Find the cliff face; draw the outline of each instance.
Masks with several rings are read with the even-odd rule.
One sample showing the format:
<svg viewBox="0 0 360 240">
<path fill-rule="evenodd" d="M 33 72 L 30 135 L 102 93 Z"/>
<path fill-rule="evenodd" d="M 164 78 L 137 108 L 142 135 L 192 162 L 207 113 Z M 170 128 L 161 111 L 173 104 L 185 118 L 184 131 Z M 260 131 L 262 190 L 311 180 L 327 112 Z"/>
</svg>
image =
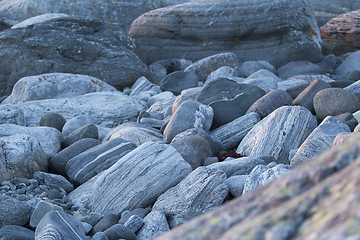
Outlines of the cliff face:
<svg viewBox="0 0 360 240">
<path fill-rule="evenodd" d="M 346 239 L 360 236 L 358 209 L 360 209 L 360 135 L 357 134 L 341 145 L 334 147 L 328 151 L 314 158 L 305 164 L 295 169 L 285 176 L 260 188 L 232 201 L 213 211 L 194 219 L 159 237 L 158 239 L 228 239 Z"/>
</svg>

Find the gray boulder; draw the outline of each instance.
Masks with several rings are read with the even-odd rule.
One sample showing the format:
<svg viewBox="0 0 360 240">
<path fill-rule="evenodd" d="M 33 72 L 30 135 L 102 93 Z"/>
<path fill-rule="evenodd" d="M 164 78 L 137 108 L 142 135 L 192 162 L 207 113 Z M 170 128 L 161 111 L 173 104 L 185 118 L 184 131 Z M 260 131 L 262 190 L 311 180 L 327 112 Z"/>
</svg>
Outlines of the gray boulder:
<svg viewBox="0 0 360 240">
<path fill-rule="evenodd" d="M 261 69 L 253 73 L 246 78 L 248 80 L 253 79 L 270 78 L 274 79 L 278 83 L 284 80 L 280 78 L 274 74 L 275 73 L 271 71 L 266 69 Z"/>
<path fill-rule="evenodd" d="M 297 0 L 277 0 L 273 1 L 263 0 L 250 1 L 246 0 L 233 0 L 227 1 L 208 0 L 193 2 L 154 10 L 146 13 L 134 20 L 128 34 L 136 40 L 140 57 L 144 62 L 149 63 L 159 59 L 170 58 L 184 58 L 194 61 L 216 53 L 231 51 L 237 54 L 243 61 L 256 60 L 265 60 L 277 67 L 291 61 L 303 60 L 316 61 L 321 59 L 320 33 L 310 5 L 303 1 Z"/>
<path fill-rule="evenodd" d="M 232 176 L 227 179 L 226 179 L 224 183 L 228 186 L 229 190 L 230 193 L 235 197 L 241 196 L 242 195 L 245 184 L 247 177 L 247 175 L 234 175 L 236 176 Z"/>
<path fill-rule="evenodd" d="M 323 69 L 319 66 L 309 61 L 292 61 L 288 63 L 287 63 L 279 68 L 277 70 L 278 76 L 282 79 L 287 79 L 294 76 L 301 74 L 318 74 L 323 73 Z"/>
<path fill-rule="evenodd" d="M 129 95 L 131 96 L 135 96 L 138 98 L 139 98 L 146 93 L 150 94 L 151 96 L 161 92 L 161 90 L 159 86 L 151 82 L 144 76 L 143 76 L 139 78 L 138 78 L 134 84 L 131 87 Z"/>
<path fill-rule="evenodd" d="M 60 175 L 48 173 L 46 172 L 45 172 L 38 171 L 34 173 L 33 178 L 37 180 L 39 184 L 45 185 L 51 188 L 58 189 L 62 189 L 66 191 L 68 193 L 74 190 L 74 186 L 64 177 Z"/>
<path fill-rule="evenodd" d="M 91 123 L 91 121 L 90 117 L 86 114 L 82 114 L 67 120 L 63 127 L 62 132 L 64 136 L 65 137 L 66 137 L 74 131 L 81 127 L 86 125 L 87 124 Z"/>
<path fill-rule="evenodd" d="M 198 86 L 199 79 L 197 75 L 193 72 L 189 71 L 189 72 L 180 71 L 176 71 L 167 75 L 159 84 L 161 90 L 166 91 L 170 91 L 174 93 L 175 95 L 179 95 L 182 91 L 189 88 L 196 87 Z"/>
<path fill-rule="evenodd" d="M 299 106 L 283 106 L 274 111 L 254 126 L 243 139 L 237 148 L 236 152 L 242 155 L 255 157 L 268 156 L 272 156 L 276 159 L 277 163 L 283 163 L 288 164 L 288 157 L 290 149 L 298 148 L 304 141 L 317 125 L 317 121 L 310 111 L 303 107 Z"/>
<path fill-rule="evenodd" d="M 43 126 L 52 127 L 56 129 L 61 132 L 63 127 L 66 122 L 66 121 L 60 114 L 56 113 L 45 113 L 41 118 L 39 122 L 39 126 Z"/>
<path fill-rule="evenodd" d="M 5 105 L 0 108 L 0 124 L 14 124 L 22 126 L 24 126 L 26 125 L 25 121 L 24 112 L 19 107 L 11 105 Z"/>
<path fill-rule="evenodd" d="M 35 233 L 29 229 L 27 228 L 15 225 L 6 225 L 0 229 L 0 239 L 4 239 L 21 240 L 33 240 L 35 237 Z"/>
<path fill-rule="evenodd" d="M 124 226 L 128 228 L 128 229 L 134 233 L 136 233 L 142 227 L 144 223 L 144 219 L 137 215 L 132 215 L 124 224 Z"/>
<path fill-rule="evenodd" d="M 184 101 L 189 100 L 195 100 L 197 96 L 201 90 L 203 88 L 199 87 L 194 87 L 196 88 L 190 88 L 182 91 L 181 94 L 182 95 L 177 96 L 173 104 L 172 109 L 172 113 L 175 113 L 178 108 Z"/>
<path fill-rule="evenodd" d="M 288 89 L 290 89 L 300 85 L 307 84 L 309 83 L 305 80 L 299 79 L 289 79 L 291 80 L 286 80 L 278 83 L 278 89 L 286 91 L 288 91 Z"/>
<path fill-rule="evenodd" d="M 122 224 L 116 224 L 112 226 L 104 231 L 105 234 L 109 240 L 125 239 L 128 240 L 137 240 L 137 238 L 135 234 L 129 229 Z"/>
<path fill-rule="evenodd" d="M 7 225 L 16 225 L 23 226 L 28 223 L 28 222 L 30 218 L 32 209 L 30 205 L 25 202 L 21 201 L 18 200 L 12 197 L 8 196 L 4 194 L 0 194 L 0 208 L 1 212 L 0 217 L 0 227 L 3 227 Z"/>
<path fill-rule="evenodd" d="M 358 63 L 359 63 L 360 59 L 360 51 L 356 51 L 347 56 L 345 60 L 336 68 L 335 73 L 337 79 L 342 80 L 347 80 L 356 81 L 360 79 L 360 67 Z"/>
<path fill-rule="evenodd" d="M 262 69 L 265 69 L 273 73 L 277 72 L 276 71 L 275 67 L 269 63 L 270 62 L 259 60 L 261 61 L 247 61 L 242 64 L 238 69 L 239 75 L 243 77 L 248 77 L 252 74 Z"/>
<path fill-rule="evenodd" d="M 200 214 L 208 208 L 218 207 L 225 199 L 228 193 L 228 188 L 224 183 L 226 176 L 225 172 L 209 169 L 206 167 L 199 167 L 191 173 L 176 186 L 166 191 L 166 192 L 159 196 L 153 207 L 154 210 L 157 210 L 162 212 L 171 220 L 176 217 L 180 217 L 188 220 Z"/>
<path fill-rule="evenodd" d="M 278 84 L 274 78 L 264 77 L 266 78 L 257 78 L 245 80 L 244 79 L 243 83 L 252 85 L 257 86 L 266 92 L 271 92 L 269 91 L 274 90 L 278 88 Z"/>
<path fill-rule="evenodd" d="M 64 139 L 62 142 L 63 149 L 78 141 L 85 138 L 89 138 L 98 139 L 99 134 L 98 130 L 96 126 L 92 124 L 87 124 L 77 129 L 64 138 Z"/>
<path fill-rule="evenodd" d="M 30 226 L 34 228 L 36 228 L 36 227 L 44 216 L 49 212 L 54 210 L 59 211 L 63 211 L 63 208 L 54 204 L 44 201 L 41 200 L 36 206 L 33 211 L 30 218 Z"/>
<path fill-rule="evenodd" d="M 120 213 L 126 210 L 131 210 L 138 207 L 146 207 L 150 205 L 164 192 L 178 183 L 191 172 L 191 167 L 172 146 L 167 145 L 161 142 L 154 143 L 148 142 L 143 144 L 119 160 L 111 167 L 100 174 L 93 187 L 93 200 L 92 207 L 93 211 L 104 214 L 111 213 Z"/>
<path fill-rule="evenodd" d="M 354 116 L 353 114 L 349 113 L 342 113 L 344 114 L 337 115 L 333 118 L 335 118 L 346 124 L 350 129 L 350 131 L 354 131 L 355 127 L 357 126 L 359 122 L 358 121 Z"/>
<path fill-rule="evenodd" d="M 144 219 L 144 225 L 137 234 L 138 240 L 151 240 L 155 238 L 165 232 L 169 231 L 170 229 L 165 214 L 159 211 L 155 210 L 152 210 Z"/>
<path fill-rule="evenodd" d="M 359 80 L 344 88 L 345 90 L 350 92 L 354 94 L 360 99 L 360 78 L 359 76 Z"/>
<path fill-rule="evenodd" d="M 226 78 L 231 79 L 236 81 L 237 77 L 237 70 L 234 68 L 227 66 L 223 66 L 212 72 L 208 75 L 204 84 L 205 84 L 211 81 L 215 80 L 219 78 Z"/>
</svg>

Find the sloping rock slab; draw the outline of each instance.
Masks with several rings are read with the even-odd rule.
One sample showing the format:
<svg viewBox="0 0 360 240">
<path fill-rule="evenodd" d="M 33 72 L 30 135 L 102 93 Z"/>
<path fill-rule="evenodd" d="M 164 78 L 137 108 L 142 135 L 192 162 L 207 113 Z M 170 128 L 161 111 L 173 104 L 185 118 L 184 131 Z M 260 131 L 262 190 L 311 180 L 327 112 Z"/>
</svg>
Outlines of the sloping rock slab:
<svg viewBox="0 0 360 240">
<path fill-rule="evenodd" d="M 242 61 L 255 60 L 265 60 L 277 67 L 290 61 L 303 60 L 315 61 L 321 58 L 320 33 L 310 7 L 305 1 L 297 0 L 276 0 L 272 1 L 264 0 L 232 0 L 226 1 L 206 0 L 182 4 L 154 10 L 146 13 L 134 20 L 130 27 L 129 35 L 137 40 L 137 53 L 144 62 L 149 63 L 160 59 L 173 58 L 184 58 L 194 61 L 218 53 L 231 51 L 237 54 Z"/>
</svg>

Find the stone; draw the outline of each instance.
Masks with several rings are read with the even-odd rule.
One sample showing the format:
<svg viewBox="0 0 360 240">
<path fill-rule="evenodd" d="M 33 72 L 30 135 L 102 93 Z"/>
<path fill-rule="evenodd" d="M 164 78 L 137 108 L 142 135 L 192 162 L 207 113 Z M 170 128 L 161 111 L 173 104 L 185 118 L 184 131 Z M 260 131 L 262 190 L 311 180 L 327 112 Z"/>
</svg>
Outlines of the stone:
<svg viewBox="0 0 360 240">
<path fill-rule="evenodd" d="M 138 122 L 140 123 L 147 126 L 154 128 L 159 129 L 165 124 L 165 121 L 163 120 L 156 119 L 152 118 L 148 118 L 144 117 L 145 118 L 140 118 L 142 119 Z"/>
<path fill-rule="evenodd" d="M 121 239 L 132 240 L 136 240 L 137 238 L 135 234 L 122 224 L 116 224 L 112 226 L 104 231 L 105 235 L 107 236 L 109 240 L 116 240 Z"/>
<path fill-rule="evenodd" d="M 163 233 L 168 231 L 170 230 L 165 214 L 161 212 L 156 210 L 152 210 L 144 219 L 144 224 L 143 226 L 137 234 L 138 240 L 150 240 L 155 238 Z"/>
<path fill-rule="evenodd" d="M 353 113 L 360 109 L 360 100 L 357 96 L 352 93 L 340 88 L 328 88 L 323 90 L 322 90 L 316 94 L 313 101 L 315 112 L 318 118 L 323 119 L 327 116 L 335 116 L 344 113 L 348 112 Z"/>
<path fill-rule="evenodd" d="M 344 113 L 339 115 L 338 115 L 333 118 L 335 118 L 346 124 L 350 129 L 350 131 L 354 131 L 355 127 L 358 125 L 358 121 L 357 120 L 354 116 L 353 114 L 349 113 Z"/>
<path fill-rule="evenodd" d="M 35 239 L 47 239 L 51 238 L 58 239 L 88 239 L 85 235 L 85 230 L 81 222 L 71 215 L 61 211 L 54 210 L 47 213 L 41 220 L 38 224 L 35 231 Z"/>
<path fill-rule="evenodd" d="M 276 71 L 275 67 L 269 63 L 270 62 L 259 60 L 261 61 L 247 61 L 242 64 L 241 65 L 237 70 L 239 71 L 239 76 L 248 77 L 252 74 L 262 69 L 268 70 L 269 71 L 273 73 L 277 72 Z"/>
<path fill-rule="evenodd" d="M 153 91 L 160 94 L 161 90 L 158 86 L 151 82 L 145 76 L 141 76 L 143 77 L 138 78 L 134 84 L 132 86 L 130 90 L 130 96 L 136 96 L 144 92 L 151 91 Z"/>
<path fill-rule="evenodd" d="M 206 168 L 208 167 L 199 167 L 192 172 L 176 186 L 170 189 L 158 197 L 158 198 L 153 207 L 153 210 L 157 210 L 162 212 L 171 220 L 176 217 L 180 217 L 188 220 L 202 213 L 207 208 L 219 206 L 225 199 L 228 193 L 228 187 L 224 183 L 226 176 L 224 172 Z"/>
<path fill-rule="evenodd" d="M 63 148 L 65 148 L 78 141 L 85 138 L 89 138 L 98 139 L 99 134 L 98 131 L 97 127 L 93 124 L 87 124 L 77 129 L 64 138 L 63 142 L 62 140 L 62 144 Z"/>
<path fill-rule="evenodd" d="M 228 178 L 234 175 L 246 175 L 250 173 L 255 166 L 263 164 L 263 165 L 268 163 L 268 162 L 260 158 L 252 157 L 239 157 L 241 158 L 237 158 L 220 162 L 214 163 L 207 166 L 207 168 L 217 170 L 219 170 L 224 171 Z"/>
<path fill-rule="evenodd" d="M 310 85 L 311 84 L 305 83 L 303 84 L 297 85 L 286 89 L 286 92 L 290 95 L 292 99 L 295 99 L 304 89 Z"/>
<path fill-rule="evenodd" d="M 178 134 L 188 129 L 193 128 L 202 128 L 207 132 L 211 127 L 214 114 L 211 107 L 192 100 L 187 100 L 181 104 L 176 112 L 172 116 L 163 133 L 165 143 L 170 143 L 173 138 Z"/>
<path fill-rule="evenodd" d="M 137 215 L 132 215 L 124 224 L 124 226 L 128 228 L 128 229 L 134 233 L 136 233 L 142 227 L 144 223 L 144 219 L 140 217 Z"/>
<path fill-rule="evenodd" d="M 310 111 L 303 107 L 299 106 L 283 106 L 274 111 L 254 126 L 247 134 L 240 143 L 236 151 L 238 153 L 242 155 L 254 157 L 269 156 L 273 156 L 276 160 L 277 163 L 281 163 L 288 164 L 288 155 L 290 150 L 300 146 L 317 125 L 317 121 Z"/>
<path fill-rule="evenodd" d="M 212 156 L 212 150 L 208 141 L 203 137 L 196 135 L 189 135 L 191 136 L 187 136 L 175 138 L 171 141 L 170 145 L 172 146 L 178 151 L 185 161 L 189 163 L 193 170 L 203 165 L 206 158 Z"/>
<path fill-rule="evenodd" d="M 30 205 L 23 201 L 20 201 L 12 197 L 8 196 L 4 194 L 0 194 L 0 209 L 2 214 L 0 214 L 0 226 L 1 228 L 7 225 L 14 225 L 23 226 L 28 223 L 28 222 L 30 218 L 32 209 Z"/>
<path fill-rule="evenodd" d="M 0 124 L 14 124 L 22 126 L 26 126 L 24 114 L 23 110 L 15 106 L 9 105 L 3 105 L 0 109 Z"/>
<path fill-rule="evenodd" d="M 315 113 L 313 101 L 313 100 L 316 94 L 320 91 L 324 89 L 332 87 L 330 85 L 330 84 L 321 80 L 315 80 L 307 87 L 296 97 L 292 103 L 292 105 L 298 105 L 303 106 L 310 110 L 314 115 Z"/>
<path fill-rule="evenodd" d="M 335 72 L 336 78 L 339 80 L 345 80 L 356 81 L 360 79 L 360 67 L 358 63 L 360 58 L 360 50 L 352 53 L 348 56 L 346 58 L 336 69 Z"/>
<path fill-rule="evenodd" d="M 98 140 L 91 138 L 85 138 L 78 141 L 54 155 L 49 161 L 49 168 L 52 172 L 60 174 L 64 176 L 66 175 L 65 171 L 65 167 L 68 161 L 72 158 L 87 150 L 100 144 L 101 142 Z"/>
<path fill-rule="evenodd" d="M 0 137 L 0 144 L 1 148 L 0 153 L 0 181 L 9 180 L 15 177 L 31 178 L 34 172 L 42 170 L 47 172 L 48 166 L 48 160 L 46 155 L 36 139 L 28 135 L 22 134 L 11 135 L 13 136 Z"/>
<path fill-rule="evenodd" d="M 44 201 L 41 200 L 37 205 L 31 215 L 30 220 L 30 226 L 34 228 L 36 228 L 36 227 L 44 216 L 49 212 L 53 210 L 59 211 L 63 211 L 63 209 L 61 207 L 51 203 Z"/>
<path fill-rule="evenodd" d="M 197 97 L 196 100 L 201 103 L 209 105 L 214 111 L 214 120 L 212 125 L 213 129 L 219 127 L 234 120 L 235 119 L 244 115 L 248 109 L 253 103 L 264 95 L 265 95 L 265 91 L 256 86 L 245 84 L 240 84 L 234 81 L 230 80 L 219 79 L 206 84 L 203 88 Z"/>
<path fill-rule="evenodd" d="M 292 105 L 292 99 L 290 95 L 285 91 L 278 89 L 274 90 L 272 90 L 264 95 L 251 105 L 247 111 L 247 113 L 251 113 L 252 112 L 257 113 L 260 118 L 261 119 L 265 117 L 278 108 L 282 106 L 288 105 Z"/>
<path fill-rule="evenodd" d="M 277 70 L 278 76 L 282 79 L 287 79 L 294 76 L 301 74 L 319 74 L 323 73 L 321 67 L 309 61 L 292 61 L 288 63 L 287 63 L 279 68 Z"/>
<path fill-rule="evenodd" d="M 328 149 L 330 149 L 336 136 L 340 133 L 346 132 L 350 132 L 349 127 L 345 124 L 333 117 L 328 116 L 322 121 L 318 127 L 313 130 L 313 131 L 308 137 L 301 145 L 297 151 L 295 155 L 291 160 L 291 164 L 292 168 L 304 163 L 306 161 Z"/>
<path fill-rule="evenodd" d="M 134 53 L 135 46 L 133 41 L 122 31 L 118 24 L 105 22 L 92 19 L 85 19 L 69 16 L 65 16 L 59 19 L 43 19 L 42 21 L 29 24 L 24 28 L 6 29 L 0 33 L 1 43 L 0 47 L 2 48 L 0 58 L 3 63 L 0 69 L 2 73 L 0 81 L 1 90 L 0 95 L 10 94 L 12 88 L 19 79 L 23 77 L 39 74 L 46 72 L 83 74 L 95 77 L 117 88 L 123 88 L 132 85 L 138 77 L 147 74 L 147 68 Z M 89 82 L 95 87 L 97 79 L 93 79 L 95 83 Z M 21 53 L 24 58 L 16 58 Z M 99 84 L 98 88 L 102 88 Z"/>
<path fill-rule="evenodd" d="M 332 148 L 336 146 L 336 145 L 340 145 L 346 143 L 351 140 L 352 137 L 358 133 L 356 132 L 341 132 L 343 133 L 339 133 L 335 138 L 332 145 Z"/>
<path fill-rule="evenodd" d="M 64 190 L 68 193 L 74 190 L 74 186 L 64 177 L 60 175 L 48 173 L 46 172 L 45 172 L 38 171 L 34 173 L 33 178 L 34 179 L 36 179 L 39 183 L 40 184 L 45 185 L 51 188 L 59 189 L 63 189 Z"/>
<path fill-rule="evenodd" d="M 163 59 L 155 62 L 156 63 L 160 64 L 166 68 L 167 74 L 177 71 L 182 71 L 186 69 L 186 67 L 187 67 L 192 64 L 192 61 L 185 59 Z M 173 3 L 175 3 L 176 2 L 174 1 L 170 1 Z M 175 1 L 177 2 L 181 3 L 179 1 Z M 163 0 L 159 0 L 161 1 Z M 181 1 L 183 0 L 179 0 Z"/>
<path fill-rule="evenodd" d="M 306 82 L 311 83 L 316 80 L 320 80 L 328 83 L 335 82 L 335 80 L 328 76 L 323 74 L 299 74 L 301 75 L 296 75 L 292 77 L 288 78 L 288 80 L 300 79 L 303 80 L 308 81 Z"/>
<path fill-rule="evenodd" d="M 289 89 L 300 85 L 307 84 L 307 81 L 300 79 L 289 79 L 291 80 L 286 80 L 278 83 L 278 89 L 286 91 Z"/>
<path fill-rule="evenodd" d="M 277 76 L 272 72 L 266 69 L 261 69 L 253 73 L 246 78 L 248 80 L 253 79 L 266 78 L 270 78 L 274 79 L 278 83 L 283 81 L 282 79 Z"/>
<path fill-rule="evenodd" d="M 167 75 L 159 84 L 161 90 L 166 91 L 170 91 L 174 93 L 175 95 L 179 95 L 182 91 L 189 88 L 196 87 L 198 86 L 199 79 L 195 72 L 190 71 L 186 72 L 182 71 L 176 71 Z"/>
<path fill-rule="evenodd" d="M 148 66 L 149 77 L 151 80 L 151 82 L 157 85 L 166 77 L 167 73 L 167 68 L 158 62 L 154 62 Z"/>
<path fill-rule="evenodd" d="M 264 185 L 264 184 L 273 180 L 289 172 L 290 171 L 289 166 L 283 164 L 279 164 L 274 167 L 270 168 L 268 166 L 260 165 L 256 166 L 247 177 L 245 183 L 243 190 L 243 194 L 248 193 L 248 192 L 253 190 L 259 186 Z"/>
<path fill-rule="evenodd" d="M 345 88 L 349 86 L 354 83 L 353 81 L 345 80 L 338 80 L 336 81 L 330 82 L 330 86 L 333 88 Z"/>
<path fill-rule="evenodd" d="M 20 126 L 13 124 L 0 124 L 0 137 L 13 135 L 18 134 L 25 134 L 31 136 L 37 140 L 45 153 L 47 158 L 50 158 L 56 154 L 60 150 L 61 142 L 63 137 L 61 133 L 57 130 L 53 128 L 49 127 L 28 127 Z"/>
<path fill-rule="evenodd" d="M 2 227 L 0 230 L 0 238 L 6 240 L 4 239 L 23 240 L 33 240 L 35 237 L 35 233 L 27 228 L 15 225 L 9 225 Z"/>
<path fill-rule="evenodd" d="M 216 139 L 221 142 L 225 151 L 228 151 L 237 147 L 240 142 L 243 138 L 251 129 L 254 125 L 260 121 L 259 115 L 256 113 L 250 113 L 243 116 L 239 117 L 232 121 L 213 130 L 210 135 L 212 138 Z"/>
<path fill-rule="evenodd" d="M 103 232 L 98 232 L 90 239 L 93 240 L 109 240 L 105 233 Z"/>
<path fill-rule="evenodd" d="M 103 217 L 103 218 L 99 220 L 93 228 L 90 233 L 90 235 L 94 235 L 97 233 L 102 232 L 114 225 L 117 224 L 118 220 L 119 220 L 119 216 L 115 214 L 108 214 L 104 216 Z"/>
<path fill-rule="evenodd" d="M 354 94 L 360 99 L 360 78 L 359 80 L 345 87 L 344 90 L 348 91 Z"/>
<path fill-rule="evenodd" d="M 237 78 L 237 70 L 234 68 L 227 66 L 223 66 L 210 73 L 207 77 L 205 82 L 203 83 L 205 84 L 211 81 L 215 80 L 219 78 L 226 78 L 234 80 Z"/>
<path fill-rule="evenodd" d="M 354 132 L 358 133 L 356 132 L 360 132 L 360 123 L 355 127 Z"/>
<path fill-rule="evenodd" d="M 92 212 L 88 214 L 82 218 L 81 217 L 81 222 L 87 223 L 91 225 L 91 226 L 95 226 L 103 217 L 102 215 L 97 213 Z"/>
<path fill-rule="evenodd" d="M 186 219 L 175 217 L 177 218 L 175 218 L 171 221 L 169 225 L 171 229 L 176 227 L 187 221 L 188 220 L 184 220 Z"/>
<path fill-rule="evenodd" d="M 176 98 L 172 106 L 172 113 L 175 113 L 178 108 L 184 101 L 189 100 L 195 100 L 197 95 L 198 95 L 202 88 L 201 87 L 197 87 L 195 88 L 190 88 L 182 91 L 180 95 L 176 97 Z"/>
<path fill-rule="evenodd" d="M 117 162 L 119 159 L 136 148 L 135 144 L 121 138 L 116 138 L 112 140 L 105 142 L 87 150 L 72 158 L 68 161 L 65 167 L 66 173 L 70 180 L 78 184 L 82 184 L 102 171 L 107 169 Z"/>
<path fill-rule="evenodd" d="M 173 93 L 174 92 L 169 91 L 165 91 L 154 95 L 149 98 L 147 102 L 148 102 L 148 106 L 149 104 L 150 106 L 157 102 L 164 101 L 166 101 L 174 99 L 175 97 Z"/>
<path fill-rule="evenodd" d="M 317 61 L 321 59 L 320 33 L 310 5 L 302 1 L 286 1 L 280 0 L 272 1 L 258 0 L 253 4 L 247 0 L 239 0 L 226 1 L 209 0 L 205 1 L 198 1 L 162 8 L 147 12 L 134 20 L 129 29 L 129 35 L 135 39 L 140 58 L 147 64 L 159 59 L 170 58 L 184 58 L 194 61 L 218 53 L 231 51 L 240 57 L 242 61 L 251 61 L 264 60 L 278 67 L 288 62 L 302 60 Z M 255 24 L 259 28 L 255 31 L 253 27 Z M 259 21 L 263 24 L 258 25 Z"/>
<path fill-rule="evenodd" d="M 148 208 L 137 208 L 133 210 L 129 211 L 129 210 L 124 211 L 121 215 L 121 219 L 119 221 L 120 224 L 124 224 L 124 225 L 134 216 L 135 216 L 139 217 L 143 219 L 151 210 L 151 207 L 146 207 Z"/>
<path fill-rule="evenodd" d="M 232 176 L 225 180 L 224 183 L 228 186 L 229 190 L 230 193 L 235 197 L 241 196 L 243 191 L 244 187 L 247 177 L 247 175 L 235 175 L 237 176 Z"/>
<path fill-rule="evenodd" d="M 359 28 L 360 21 L 359 19 L 360 13 L 359 9 L 354 11 L 348 12 L 340 15 L 333 18 L 320 28 L 321 37 L 323 41 L 322 40 L 323 53 L 327 54 L 331 53 L 337 55 L 337 56 L 342 55 L 348 52 L 353 52 L 360 49 L 359 39 L 360 41 Z"/>
<path fill-rule="evenodd" d="M 63 127 L 66 122 L 66 121 L 60 114 L 56 113 L 45 113 L 41 118 L 39 122 L 39 126 L 43 126 L 52 127 L 56 129 L 61 132 Z"/>
<path fill-rule="evenodd" d="M 120 213 L 126 210 L 131 210 L 140 207 L 146 207 L 153 203 L 161 194 L 178 183 L 188 175 L 191 171 L 191 167 L 172 146 L 167 145 L 161 142 L 148 142 L 143 144 L 117 161 L 113 166 L 101 173 L 99 177 L 94 184 L 93 189 L 93 200 L 92 207 L 93 211 L 103 214 L 112 213 Z"/>
<path fill-rule="evenodd" d="M 256 78 L 243 81 L 243 83 L 252 85 L 257 86 L 266 92 L 266 93 L 272 91 L 270 90 L 274 90 L 278 88 L 278 85 L 275 79 L 273 78 L 265 77 L 267 78 Z"/>
</svg>

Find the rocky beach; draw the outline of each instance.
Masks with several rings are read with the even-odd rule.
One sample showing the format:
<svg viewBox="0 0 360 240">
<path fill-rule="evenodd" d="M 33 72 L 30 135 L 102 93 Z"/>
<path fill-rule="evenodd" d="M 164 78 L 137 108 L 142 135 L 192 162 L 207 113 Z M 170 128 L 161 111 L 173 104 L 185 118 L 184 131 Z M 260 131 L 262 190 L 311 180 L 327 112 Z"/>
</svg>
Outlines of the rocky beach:
<svg viewBox="0 0 360 240">
<path fill-rule="evenodd" d="M 339 1 L 333 0 L 115 0 L 64 0 L 0 0 L 0 239 L 31 240 L 57 240 L 80 239 L 105 240 L 176 240 L 225 240 L 360 239 L 360 133 L 360 3 L 356 0 Z"/>
</svg>

